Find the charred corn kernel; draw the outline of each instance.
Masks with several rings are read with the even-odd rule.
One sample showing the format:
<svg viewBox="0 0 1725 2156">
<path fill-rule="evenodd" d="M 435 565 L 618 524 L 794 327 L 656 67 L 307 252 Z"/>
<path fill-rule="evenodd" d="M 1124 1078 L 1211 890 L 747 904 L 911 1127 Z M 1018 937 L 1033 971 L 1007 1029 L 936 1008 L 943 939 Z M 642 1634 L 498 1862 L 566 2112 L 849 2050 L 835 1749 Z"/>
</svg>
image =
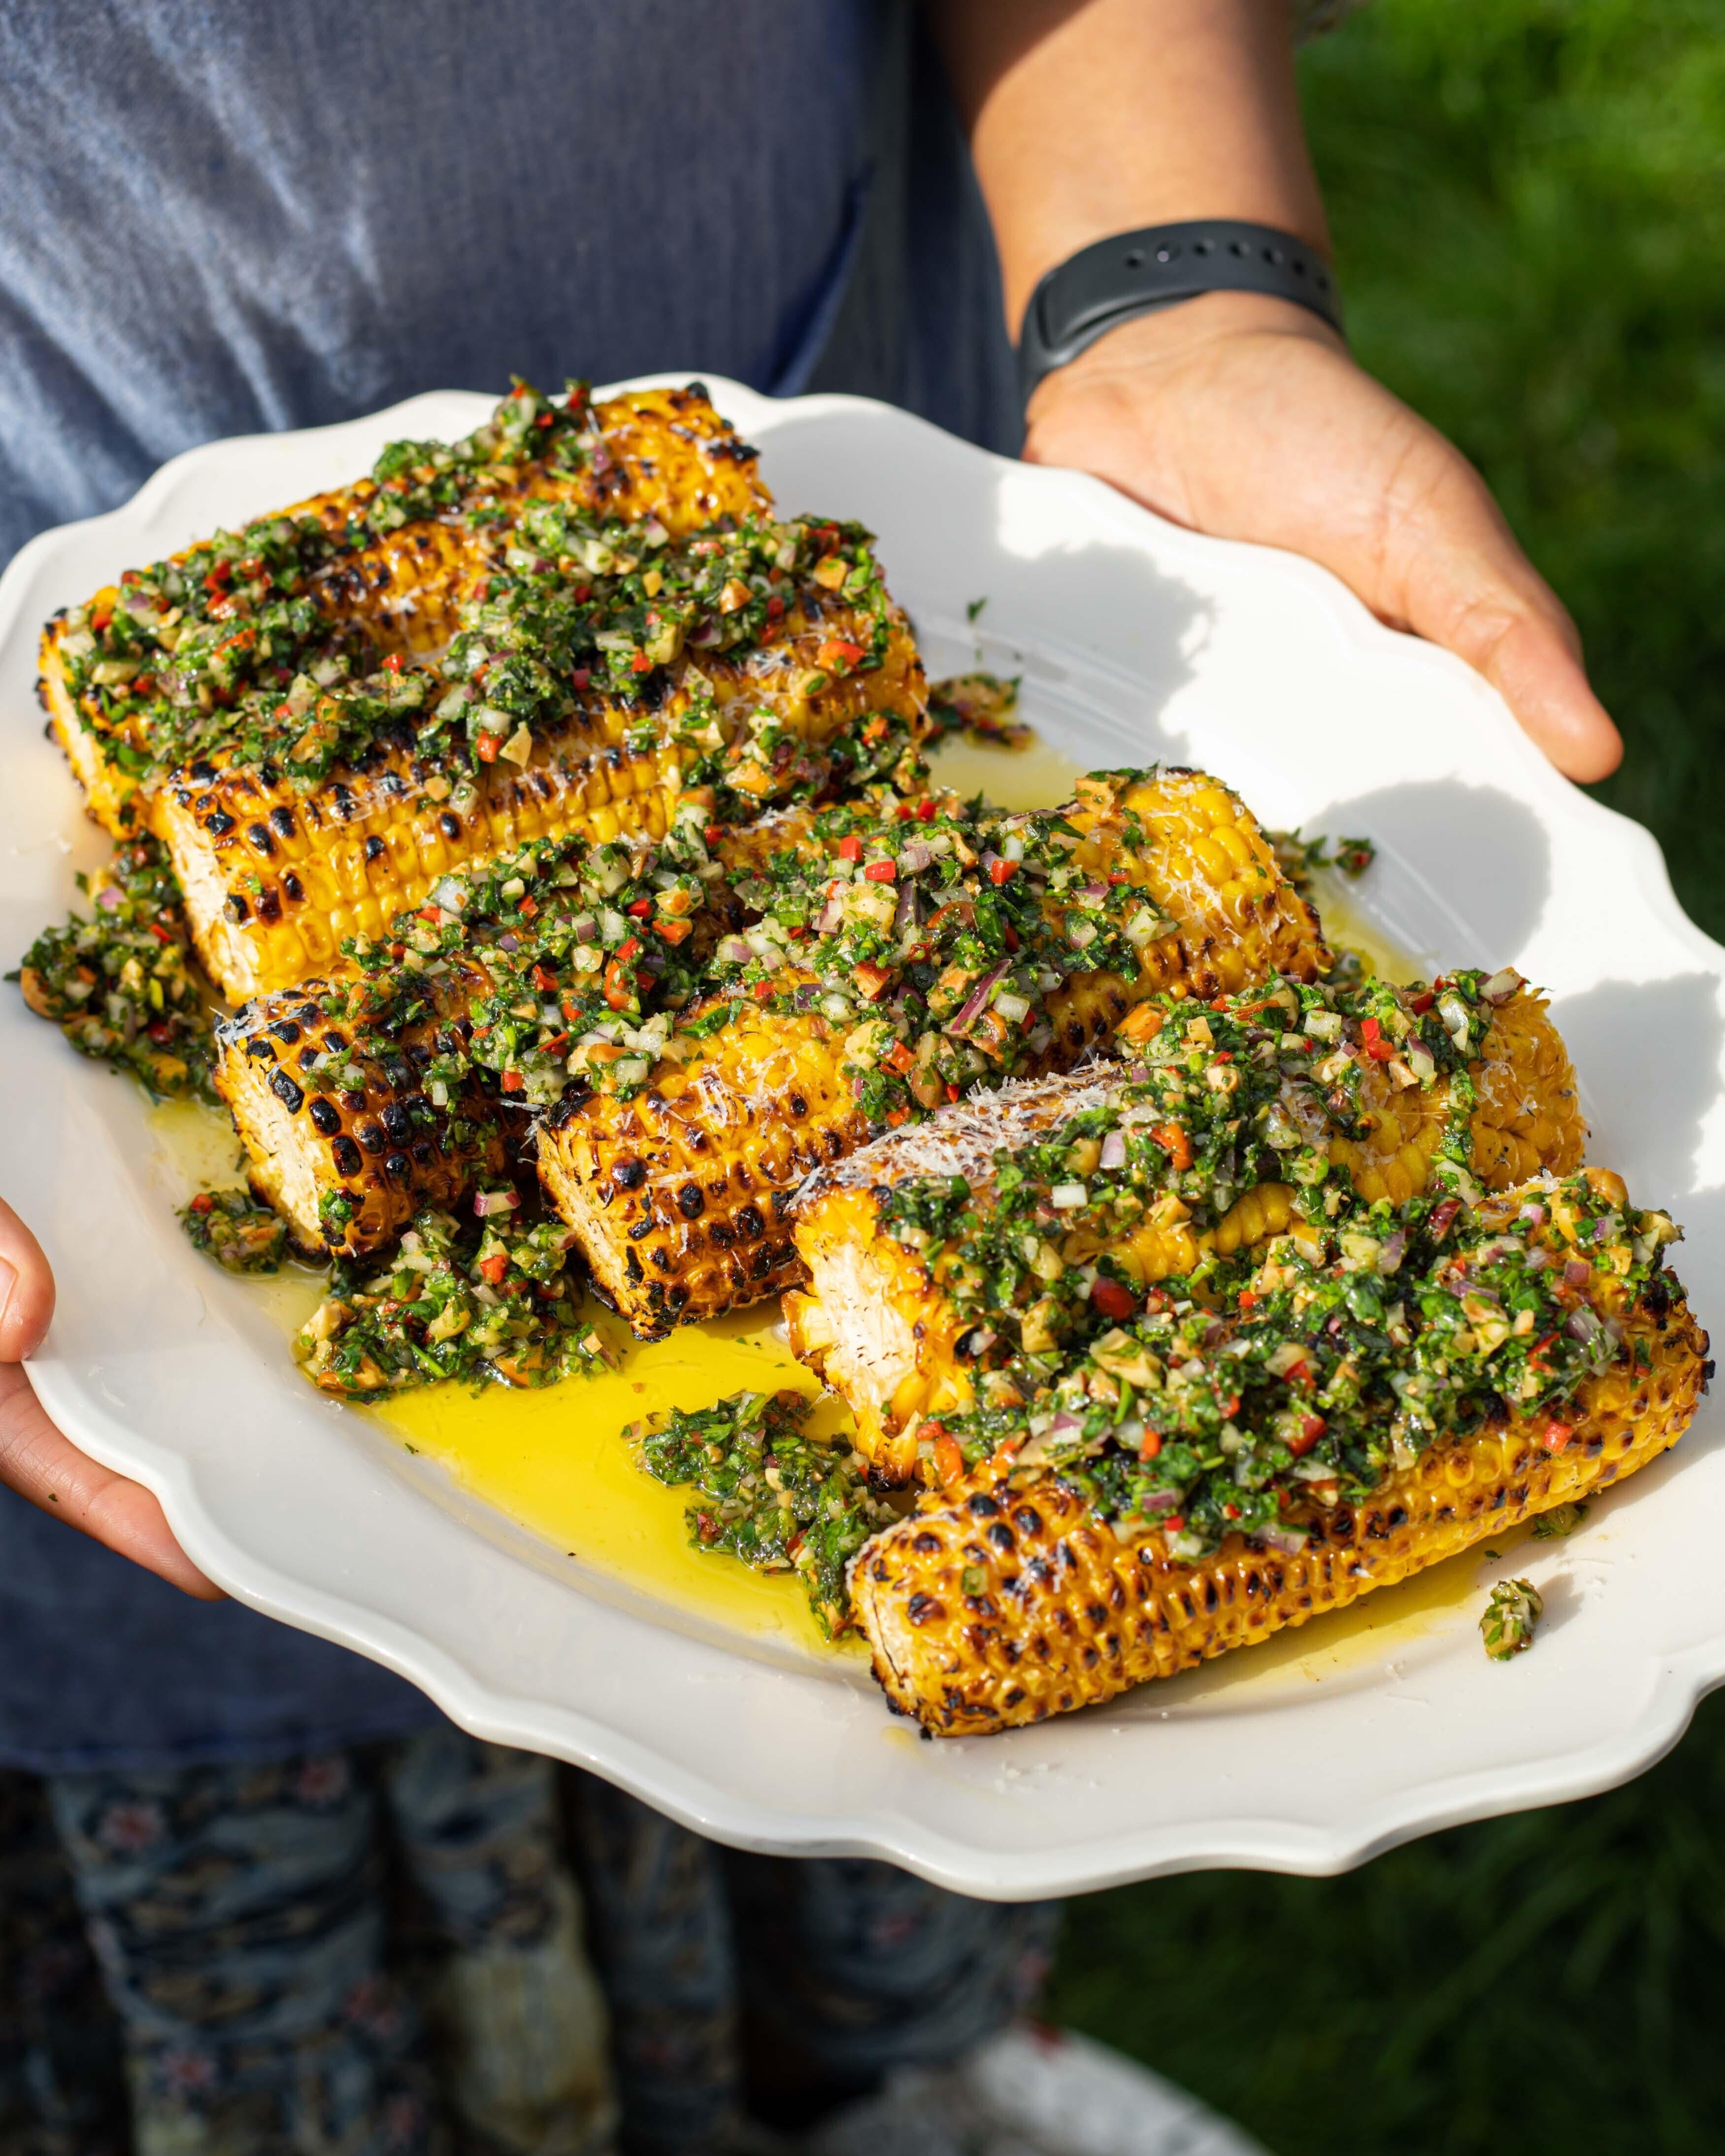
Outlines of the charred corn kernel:
<svg viewBox="0 0 1725 2156">
<path fill-rule="evenodd" d="M 1365 1504 L 1313 1507 L 1305 1548 L 1291 1555 L 1232 1533 L 1209 1555 L 1188 1563 L 1169 1554 L 1168 1537 L 1143 1521 L 1111 1522 L 1058 1475 L 1014 1469 L 1004 1452 L 863 1546 L 850 1574 L 858 1620 L 873 1650 L 874 1671 L 892 1703 L 934 1735 L 978 1735 L 1092 1704 L 1297 1625 L 1487 1540 L 1513 1533 L 1525 1519 L 1584 1499 L 1646 1465 L 1682 1436 L 1703 1384 L 1707 1342 L 1685 1306 L 1641 1302 L 1623 1312 L 1627 1352 L 1602 1374 L 1586 1378 L 1564 1410 L 1563 1444 L 1553 1450 L 1546 1417 L 1516 1417 L 1466 1438 L 1440 1441 L 1387 1477 Z"/>
</svg>

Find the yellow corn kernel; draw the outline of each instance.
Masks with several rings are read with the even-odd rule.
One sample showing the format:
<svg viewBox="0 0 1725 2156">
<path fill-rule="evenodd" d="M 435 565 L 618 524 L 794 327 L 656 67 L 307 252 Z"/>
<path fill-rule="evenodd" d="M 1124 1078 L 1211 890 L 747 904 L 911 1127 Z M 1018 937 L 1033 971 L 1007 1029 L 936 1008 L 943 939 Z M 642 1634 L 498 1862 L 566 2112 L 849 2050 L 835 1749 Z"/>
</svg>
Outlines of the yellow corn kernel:
<svg viewBox="0 0 1725 2156">
<path fill-rule="evenodd" d="M 1287 1184 L 1275 1183 L 1255 1186 L 1239 1196 L 1214 1229 L 1214 1248 L 1224 1257 L 1243 1247 L 1250 1247 L 1286 1231 L 1293 1218 L 1294 1190 Z"/>
</svg>

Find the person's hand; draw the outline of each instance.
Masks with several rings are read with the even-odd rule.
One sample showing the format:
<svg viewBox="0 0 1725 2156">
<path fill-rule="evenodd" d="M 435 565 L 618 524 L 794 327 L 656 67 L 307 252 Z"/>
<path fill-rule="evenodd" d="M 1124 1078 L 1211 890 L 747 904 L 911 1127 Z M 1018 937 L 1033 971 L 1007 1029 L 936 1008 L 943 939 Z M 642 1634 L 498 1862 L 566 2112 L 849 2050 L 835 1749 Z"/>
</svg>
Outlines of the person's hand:
<svg viewBox="0 0 1725 2156">
<path fill-rule="evenodd" d="M 1298 305 L 1247 295 L 1214 294 L 1122 325 L 1040 384 L 1030 404 L 1026 458 L 1091 471 L 1169 519 L 1214 536 L 1257 542 L 1306 555 L 1332 570 L 1383 619 L 1455 651 L 1494 684 L 1530 737 L 1570 778 L 1594 782 L 1615 770 L 1623 752 L 1617 729 L 1589 686 L 1574 624 L 1521 550 L 1479 475 L 1443 436 L 1360 368 L 1324 323 Z"/>
<path fill-rule="evenodd" d="M 54 1306 L 54 1287 L 48 1262 L 33 1235 L 9 1206 L 0 1201 L 0 1484 L 192 1595 L 208 1601 L 223 1599 L 223 1592 L 190 1561 L 174 1538 L 157 1497 L 143 1486 L 97 1464 L 72 1445 L 52 1424 L 37 1399 L 21 1364 L 46 1334 Z"/>
</svg>

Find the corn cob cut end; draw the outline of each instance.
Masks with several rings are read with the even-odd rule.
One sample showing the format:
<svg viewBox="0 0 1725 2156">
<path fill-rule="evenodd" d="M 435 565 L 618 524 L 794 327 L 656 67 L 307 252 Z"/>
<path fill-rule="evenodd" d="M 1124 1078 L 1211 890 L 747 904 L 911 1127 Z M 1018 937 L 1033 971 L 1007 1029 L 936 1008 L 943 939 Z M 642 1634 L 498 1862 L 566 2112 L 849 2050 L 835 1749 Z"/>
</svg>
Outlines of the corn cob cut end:
<svg viewBox="0 0 1725 2156">
<path fill-rule="evenodd" d="M 1320 1514 L 1306 1550 L 1288 1557 L 1232 1535 L 1212 1555 L 1190 1564 L 1170 1558 L 1154 1529 L 1122 1529 L 1094 1515 L 1077 1492 L 1053 1476 L 1021 1477 L 999 1457 L 865 1545 L 852 1564 L 858 1619 L 873 1650 L 874 1671 L 893 1706 L 935 1735 L 985 1734 L 1097 1702 L 1290 1627 L 1513 1528 L 1553 1506 L 1589 1497 L 1645 1465 L 1678 1440 L 1692 1419 L 1703 1381 L 1707 1340 L 1683 1305 L 1656 1317 L 1643 1305 L 1630 1315 L 1625 1330 L 1651 1353 L 1651 1368 L 1620 1363 L 1584 1383 L 1573 1403 L 1574 1437 L 1562 1452 L 1543 1450 L 1529 1419 L 1430 1450 L 1391 1477 L 1368 1505 Z"/>
<path fill-rule="evenodd" d="M 1488 1190 L 1504 1191 L 1546 1169 L 1562 1175 L 1574 1171 L 1584 1157 L 1587 1132 L 1568 1055 L 1543 998 L 1524 988 L 1497 1011 L 1471 1072 L 1478 1097 L 1471 1121 L 1472 1171 Z M 1332 1162 L 1348 1171 L 1357 1193 L 1367 1202 L 1400 1204 L 1426 1189 L 1450 1110 L 1447 1080 L 1430 1089 L 1398 1086 L 1383 1064 L 1372 1064 L 1365 1077 L 1361 1096 L 1363 1137 L 1336 1136 L 1328 1147 Z"/>
<path fill-rule="evenodd" d="M 358 1045 L 326 1014 L 318 997 L 330 984 L 314 980 L 295 990 L 259 999 L 219 1025 L 214 1081 L 250 1158 L 251 1187 L 286 1220 L 294 1244 L 306 1255 L 365 1256 L 389 1245 L 423 1206 L 454 1208 L 481 1178 L 501 1178 L 509 1164 L 499 1115 L 474 1086 L 449 1110 L 432 1109 L 417 1084 L 423 1045 L 418 1039 Z M 362 1084 L 337 1086 L 332 1070 L 315 1074 L 306 1065 L 319 1053 L 333 1056 L 344 1077 L 357 1071 Z"/>
</svg>

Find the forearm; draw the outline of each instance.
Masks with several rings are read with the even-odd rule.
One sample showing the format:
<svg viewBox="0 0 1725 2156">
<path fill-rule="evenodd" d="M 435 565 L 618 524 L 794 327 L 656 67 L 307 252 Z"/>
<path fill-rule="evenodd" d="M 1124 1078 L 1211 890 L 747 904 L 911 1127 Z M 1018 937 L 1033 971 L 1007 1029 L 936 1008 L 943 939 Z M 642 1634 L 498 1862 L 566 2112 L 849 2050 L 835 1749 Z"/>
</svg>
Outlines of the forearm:
<svg viewBox="0 0 1725 2156">
<path fill-rule="evenodd" d="M 933 0 L 935 30 L 966 127 L 1000 255 L 1009 327 L 1015 336 L 1031 291 L 1044 273 L 1093 241 L 1122 230 L 1195 217 L 1231 217 L 1275 226 L 1328 250 L 1324 214 L 1300 121 L 1286 0 Z"/>
</svg>

